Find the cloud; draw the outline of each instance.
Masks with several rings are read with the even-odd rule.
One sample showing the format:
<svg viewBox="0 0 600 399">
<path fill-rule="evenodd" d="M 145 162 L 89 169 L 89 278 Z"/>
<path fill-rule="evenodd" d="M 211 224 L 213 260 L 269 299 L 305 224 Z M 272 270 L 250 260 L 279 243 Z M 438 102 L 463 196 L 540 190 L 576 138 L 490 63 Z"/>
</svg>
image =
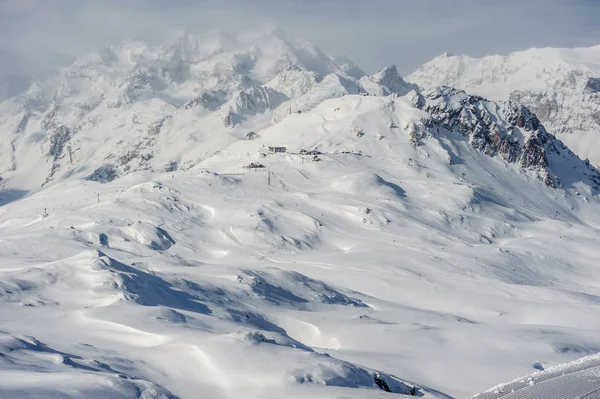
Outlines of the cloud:
<svg viewBox="0 0 600 399">
<path fill-rule="evenodd" d="M 321 46 L 326 51 L 344 54 L 370 72 L 395 62 L 405 75 L 422 63 L 445 51 L 479 56 L 494 53 L 503 53 L 535 46 L 582 46 L 599 44 L 600 28 L 595 16 L 600 15 L 600 2 L 593 0 L 362 0 L 59 0 L 0 0 L 0 55 L 3 61 L 0 74 L 17 73 L 45 73 L 59 65 L 67 63 L 76 56 L 128 38 L 156 43 L 171 32 L 181 29 L 200 32 L 215 28 L 232 33 L 259 28 L 267 24 L 279 24 L 292 36 L 307 39 Z"/>
</svg>

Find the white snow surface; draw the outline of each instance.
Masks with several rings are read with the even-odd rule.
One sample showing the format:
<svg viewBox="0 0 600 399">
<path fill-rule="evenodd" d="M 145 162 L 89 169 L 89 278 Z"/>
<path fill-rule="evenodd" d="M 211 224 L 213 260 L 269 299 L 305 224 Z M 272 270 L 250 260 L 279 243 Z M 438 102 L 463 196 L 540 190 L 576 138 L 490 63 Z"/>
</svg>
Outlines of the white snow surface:
<svg viewBox="0 0 600 399">
<path fill-rule="evenodd" d="M 465 90 L 471 94 L 479 95 L 494 100 L 512 100 L 526 105 L 537 115 L 547 128 L 562 140 L 582 158 L 589 158 L 595 165 L 600 165 L 600 45 L 587 48 L 544 48 L 521 51 L 504 56 L 498 55 L 476 58 L 460 55 L 444 54 L 425 64 L 408 76 L 407 80 L 423 87 L 450 86 Z"/>
<path fill-rule="evenodd" d="M 482 394 L 477 395 L 473 398 L 481 399 L 518 398 L 522 399 L 535 398 L 560 399 L 594 399 L 600 397 L 600 355 L 594 355 L 579 359 L 573 362 L 538 371 L 527 377 L 517 379 L 508 383 L 499 385 Z"/>
<path fill-rule="evenodd" d="M 226 50 L 226 39 L 213 32 L 201 40 L 186 36 L 159 50 L 131 42 L 115 47 L 109 55 L 81 60 L 55 82 L 43 82 L 31 88 L 27 96 L 0 103 L 3 159 L 0 201 L 0 398 L 373 398 L 388 397 L 463 398 L 522 375 L 600 352 L 600 201 L 597 172 L 544 131 L 527 112 L 451 90 L 416 91 L 390 67 L 371 77 L 357 79 L 355 66 L 339 66 L 308 43 L 285 47 L 279 35 L 246 36 L 235 40 L 251 53 Z M 269 146 L 286 146 L 286 153 L 268 154 Z M 245 73 L 230 73 L 231 59 Z M 171 74 L 177 70 L 187 77 L 180 81 Z M 359 85 L 371 95 L 354 94 Z M 209 79 L 189 78 L 191 71 Z M 173 69 L 173 59 L 186 60 Z"/>
</svg>

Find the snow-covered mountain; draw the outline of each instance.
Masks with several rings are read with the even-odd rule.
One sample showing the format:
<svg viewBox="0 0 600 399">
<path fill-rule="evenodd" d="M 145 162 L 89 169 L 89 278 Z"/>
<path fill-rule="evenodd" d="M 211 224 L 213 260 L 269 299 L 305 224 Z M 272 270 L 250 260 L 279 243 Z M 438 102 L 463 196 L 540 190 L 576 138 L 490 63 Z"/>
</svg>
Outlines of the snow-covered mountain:
<svg viewBox="0 0 600 399">
<path fill-rule="evenodd" d="M 407 77 L 407 80 L 425 87 L 450 86 L 465 90 L 471 94 L 479 95 L 494 100 L 509 100 L 526 105 L 544 124 L 549 131 L 556 135 L 582 158 L 587 158 L 596 165 L 600 165 L 600 45 L 591 48 L 561 49 L 550 48 L 525 50 L 504 56 L 495 55 L 478 59 L 465 56 L 457 56 L 445 54 L 427 63 Z"/>
<path fill-rule="evenodd" d="M 600 171 L 570 151 L 528 108 L 516 101 L 494 102 L 448 86 L 422 90 L 400 77 L 392 65 L 369 77 L 347 59 L 328 56 L 314 46 L 271 32 L 230 38 L 215 33 L 181 36 L 159 47 L 129 41 L 81 59 L 53 79 L 36 82 L 25 94 L 0 103 L 1 164 L 0 201 L 0 397 L 185 399 L 190 398 L 373 398 L 392 395 L 438 398 L 468 397 L 504 380 L 600 351 L 600 273 L 596 265 L 600 238 Z"/>
<path fill-rule="evenodd" d="M 327 99 L 361 91 L 379 95 L 406 93 L 411 86 L 405 83 L 393 67 L 371 77 L 363 76 L 357 79 L 360 70 L 347 61 L 341 67 L 312 44 L 288 40 L 274 31 L 231 38 L 213 32 L 205 35 L 184 34 L 163 45 L 151 46 L 136 42 L 126 42 L 80 59 L 53 79 L 34 83 L 27 93 L 0 103 L 0 128 L 5 138 L 0 145 L 0 172 L 2 177 L 18 177 L 25 189 L 52 182 L 65 176 L 93 175 L 95 170 L 111 169 L 120 174 L 141 169 L 159 170 L 189 167 L 253 130 L 280 120 L 291 112 L 308 111 Z"/>
</svg>

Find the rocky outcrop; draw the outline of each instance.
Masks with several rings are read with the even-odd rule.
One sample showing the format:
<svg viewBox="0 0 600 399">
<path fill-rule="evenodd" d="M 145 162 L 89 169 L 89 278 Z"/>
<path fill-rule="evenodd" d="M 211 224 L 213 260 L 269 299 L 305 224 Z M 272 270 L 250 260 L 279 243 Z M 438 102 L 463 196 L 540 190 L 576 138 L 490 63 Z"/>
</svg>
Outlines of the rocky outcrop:
<svg viewBox="0 0 600 399">
<path fill-rule="evenodd" d="M 547 132 L 535 114 L 523 105 L 510 102 L 506 103 L 494 103 L 477 96 L 471 96 L 463 91 L 447 87 L 424 91 L 423 96 L 424 101 L 416 101 L 417 106 L 429 113 L 431 120 L 427 122 L 432 128 L 436 126 L 459 132 L 468 139 L 472 147 L 490 156 L 498 156 L 510 163 L 518 165 L 521 169 L 536 172 L 537 176 L 548 186 L 556 188 L 563 183 L 552 168 L 550 157 L 573 161 L 575 167 L 582 168 L 592 187 L 597 190 L 600 185 L 600 173 L 586 161 L 582 161 L 566 147 L 563 143 Z"/>
<path fill-rule="evenodd" d="M 226 93 L 219 91 L 203 91 L 201 94 L 185 103 L 182 107 L 185 110 L 200 107 L 210 111 L 214 111 L 220 107 L 225 101 Z"/>
<path fill-rule="evenodd" d="M 549 48 L 520 51 L 505 56 L 495 55 L 479 59 L 466 56 L 443 55 L 425 64 L 408 76 L 407 80 L 426 88 L 432 88 L 438 86 L 450 86 L 497 101 L 508 101 L 525 105 L 535 114 L 549 132 L 557 136 L 566 143 L 581 157 L 587 157 L 598 166 L 600 162 L 600 149 L 597 144 L 597 134 L 600 129 L 600 118 L 597 114 L 600 107 L 600 46 L 586 48 L 572 49 L 557 49 Z"/>
<path fill-rule="evenodd" d="M 62 156 L 66 145 L 70 139 L 73 133 L 72 129 L 61 122 L 57 115 L 57 111 L 53 110 L 46 115 L 41 124 L 43 130 L 49 143 L 48 155 L 56 162 Z"/>
<path fill-rule="evenodd" d="M 587 81 L 585 88 L 588 91 L 592 93 L 600 93 L 600 78 L 593 78 L 589 77 Z"/>
<path fill-rule="evenodd" d="M 114 165 L 109 164 L 105 164 L 95 170 L 92 174 L 87 177 L 87 180 L 94 181 L 102 183 L 107 183 L 115 180 L 118 176 L 117 172 Z"/>
</svg>

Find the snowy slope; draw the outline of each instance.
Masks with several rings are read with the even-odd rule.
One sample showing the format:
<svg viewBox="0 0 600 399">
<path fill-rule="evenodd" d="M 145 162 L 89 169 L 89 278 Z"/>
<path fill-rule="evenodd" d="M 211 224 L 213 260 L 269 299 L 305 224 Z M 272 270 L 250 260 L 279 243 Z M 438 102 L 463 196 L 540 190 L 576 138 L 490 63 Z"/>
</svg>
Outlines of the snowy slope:
<svg viewBox="0 0 600 399">
<path fill-rule="evenodd" d="M 391 66 L 372 76 L 362 76 L 350 62 L 328 57 L 310 44 L 291 41 L 277 33 L 227 38 L 212 32 L 203 36 L 185 35 L 156 48 L 130 41 L 79 61 L 56 78 L 34 84 L 26 95 L 1 103 L 0 268 L 0 397 L 39 398 L 290 398 L 469 397 L 503 380 L 600 352 L 600 274 L 597 263 L 600 240 L 600 172 L 571 152 L 525 107 L 515 102 L 494 102 L 451 88 L 414 89 Z M 268 154 L 268 146 L 287 146 L 286 153 Z"/>
<path fill-rule="evenodd" d="M 432 109 L 465 101 L 491 107 L 460 92 L 447 93 L 442 103 L 436 95 L 411 93 L 386 97 L 350 95 L 325 101 L 309 112 L 289 116 L 280 123 L 260 130 L 255 140 L 237 140 L 185 172 L 133 172 L 107 184 L 70 178 L 0 207 L 0 247 L 2 282 L 0 286 L 0 317 L 2 325 L 0 396 L 192 398 L 200 395 L 215 398 L 261 397 L 381 397 L 383 390 L 441 398 L 470 396 L 501 380 L 524 374 L 536 363 L 558 364 L 599 350 L 598 285 L 600 278 L 596 265 L 600 226 L 598 193 L 585 178 L 585 163 L 570 155 L 579 181 L 559 188 L 548 187 L 533 168 L 475 148 L 470 137 L 441 119 Z M 266 145 L 288 145 L 288 153 L 262 156 Z M 514 134 L 527 136 L 531 120 L 513 127 Z M 504 129 L 506 109 L 500 105 L 493 115 Z M 246 170 L 251 161 L 263 163 L 264 169 Z M 319 155 L 299 155 L 302 148 Z M 556 160 L 547 158 L 550 172 Z"/>
<path fill-rule="evenodd" d="M 545 370 L 540 366 L 541 370 L 527 377 L 517 379 L 511 382 L 499 385 L 482 394 L 474 396 L 479 399 L 518 398 L 524 399 L 535 398 L 562 398 L 584 398 L 591 399 L 600 397 L 600 355 L 593 355 L 567 364 L 561 365 Z"/>
<path fill-rule="evenodd" d="M 557 135 L 582 158 L 588 158 L 597 166 L 600 162 L 600 45 L 591 48 L 559 49 L 550 48 L 534 49 L 513 53 L 506 56 L 490 56 L 479 59 L 463 56 L 456 56 L 445 54 L 427 63 L 407 77 L 407 80 L 425 87 L 434 87 L 444 85 L 460 88 L 472 94 L 478 95 L 494 100 L 510 100 L 524 104 L 539 117 L 549 131 Z"/>
</svg>

